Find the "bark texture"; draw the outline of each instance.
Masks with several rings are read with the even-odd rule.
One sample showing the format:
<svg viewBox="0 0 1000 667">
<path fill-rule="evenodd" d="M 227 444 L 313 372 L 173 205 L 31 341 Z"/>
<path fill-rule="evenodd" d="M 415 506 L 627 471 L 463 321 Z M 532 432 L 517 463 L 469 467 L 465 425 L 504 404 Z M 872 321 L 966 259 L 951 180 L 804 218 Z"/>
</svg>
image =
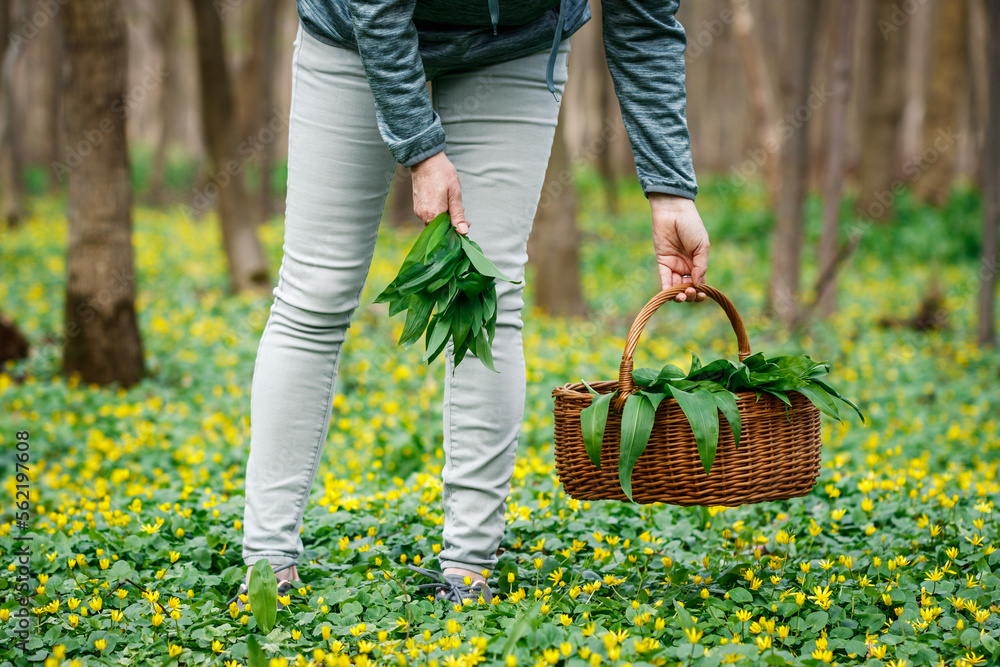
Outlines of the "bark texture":
<svg viewBox="0 0 1000 667">
<path fill-rule="evenodd" d="M 245 165 L 238 158 L 238 134 L 231 82 L 225 56 L 221 18 L 212 3 L 201 0 L 192 0 L 196 26 L 203 139 L 208 153 L 212 174 L 203 187 L 200 199 L 215 200 L 220 220 L 224 247 L 229 265 L 231 287 L 233 291 L 253 290 L 270 291 L 271 287 L 265 258 L 256 233 L 244 176 Z"/>
<path fill-rule="evenodd" d="M 859 191 L 856 207 L 859 214 L 874 220 L 885 220 L 892 216 L 897 188 L 892 187 L 899 172 L 898 129 L 902 118 L 903 104 L 903 70 L 904 34 L 898 24 L 896 0 L 873 0 L 873 14 L 868 35 L 868 59 L 864 67 L 868 75 L 864 87 L 860 145 Z"/>
<path fill-rule="evenodd" d="M 914 184 L 914 193 L 918 199 L 939 206 L 945 202 L 949 193 L 954 174 L 956 150 L 941 140 L 942 136 L 951 137 L 958 120 L 960 95 L 958 91 L 968 88 L 965 46 L 968 34 L 966 21 L 968 14 L 965 0 L 948 0 L 939 4 L 935 25 L 928 94 L 931 103 L 927 105 L 924 117 L 922 149 L 920 165 L 923 169 Z"/>
<path fill-rule="evenodd" d="M 837 247 L 839 208 L 843 186 L 847 131 L 847 113 L 850 94 L 851 71 L 854 46 L 854 28 L 857 5 L 856 0 L 842 0 L 836 5 L 831 76 L 832 95 L 827 117 L 827 132 L 828 146 L 824 192 L 824 206 L 823 229 L 818 252 L 819 266 L 819 278 L 817 282 L 817 303 L 821 317 L 827 317 L 836 310 L 836 275 L 838 255 Z"/>
<path fill-rule="evenodd" d="M 998 253 L 1000 249 L 1000 239 L 997 234 L 1000 221 L 1000 128 L 996 122 L 987 124 L 983 166 L 984 184 L 984 225 L 983 250 L 979 276 L 981 280 L 979 302 L 978 340 L 981 345 L 996 346 L 996 294 L 998 263 Z M 987 92 L 989 118 L 995 119 L 1000 118 L 1000 3 L 990 2 L 988 6 L 989 42 L 989 66 Z"/>
<path fill-rule="evenodd" d="M 538 208 L 529 242 L 529 257 L 535 268 L 535 300 L 538 307 L 549 314 L 564 316 L 585 315 L 586 309 L 580 284 L 579 263 L 579 234 L 576 224 L 576 199 L 566 144 L 561 125 L 557 128 Z"/>
<path fill-rule="evenodd" d="M 121 0 L 71 0 L 63 7 L 63 29 L 69 72 L 64 91 L 66 136 L 72 146 L 89 146 L 89 152 L 68 174 L 69 235 L 65 311 L 65 340 L 62 370 L 65 374 L 78 373 L 84 382 L 101 384 L 118 383 L 126 387 L 138 381 L 145 373 L 141 340 L 134 307 L 135 285 L 131 231 L 131 194 L 125 125 L 112 110 L 125 93 L 127 65 L 127 27 Z"/>
<path fill-rule="evenodd" d="M 798 58 L 789 58 L 781 69 L 782 97 L 795 120 L 802 119 L 797 127 L 789 125 L 786 131 L 787 137 L 781 151 L 781 178 L 772 243 L 772 268 L 769 293 L 769 308 L 789 328 L 796 325 L 799 312 L 799 288 L 804 209 L 808 172 L 810 113 L 807 113 L 810 93 L 809 86 L 819 14 L 817 3 L 803 2 L 789 5 L 787 9 L 787 22 L 788 53 L 798 54 Z"/>
</svg>

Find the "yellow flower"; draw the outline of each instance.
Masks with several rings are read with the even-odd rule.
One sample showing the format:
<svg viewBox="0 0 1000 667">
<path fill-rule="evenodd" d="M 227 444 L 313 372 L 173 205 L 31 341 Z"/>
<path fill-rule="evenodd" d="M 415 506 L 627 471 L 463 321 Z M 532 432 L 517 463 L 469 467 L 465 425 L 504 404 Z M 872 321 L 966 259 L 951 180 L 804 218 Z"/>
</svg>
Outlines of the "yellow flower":
<svg viewBox="0 0 1000 667">
<path fill-rule="evenodd" d="M 830 597 L 831 592 L 828 586 L 821 588 L 817 586 L 813 588 L 814 595 L 809 597 L 809 599 L 814 601 L 819 606 L 824 609 L 828 609 L 831 605 Z"/>
<path fill-rule="evenodd" d="M 756 640 L 757 645 L 760 651 L 766 650 L 772 646 L 772 639 L 770 635 L 763 634 L 757 637 Z"/>
<path fill-rule="evenodd" d="M 94 644 L 96 649 L 101 653 L 107 646 L 107 640 L 103 638 L 101 639 L 95 640 Z"/>
<path fill-rule="evenodd" d="M 700 631 L 695 628 L 685 628 L 684 633 L 688 639 L 692 644 L 697 644 L 700 640 L 703 635 L 703 631 Z"/>
<path fill-rule="evenodd" d="M 182 647 L 175 644 L 170 644 L 168 651 L 168 655 L 171 657 L 175 657 L 182 652 Z"/>
</svg>

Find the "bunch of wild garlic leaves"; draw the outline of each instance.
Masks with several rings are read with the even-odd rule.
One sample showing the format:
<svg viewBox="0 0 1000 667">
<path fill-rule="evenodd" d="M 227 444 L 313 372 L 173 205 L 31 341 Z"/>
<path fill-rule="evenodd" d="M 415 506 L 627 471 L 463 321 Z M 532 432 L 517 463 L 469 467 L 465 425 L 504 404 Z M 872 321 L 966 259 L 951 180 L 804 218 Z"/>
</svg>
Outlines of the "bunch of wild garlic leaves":
<svg viewBox="0 0 1000 667">
<path fill-rule="evenodd" d="M 716 455 L 720 425 L 719 412 L 731 426 L 737 448 L 740 442 L 741 422 L 737 392 L 755 392 L 759 400 L 763 393 L 773 395 L 787 405 L 791 404 L 786 392 L 798 391 L 828 416 L 842 422 L 837 402 L 843 402 L 855 410 L 864 422 L 864 417 L 857 405 L 820 378 L 830 373 L 830 362 L 816 362 L 806 355 L 767 357 L 759 352 L 741 362 L 719 359 L 703 366 L 699 358 L 692 352 L 691 368 L 688 373 L 671 363 L 661 369 L 641 368 L 632 370 L 632 377 L 639 390 L 626 397 L 621 420 L 619 475 L 621 486 L 627 497 L 632 498 L 631 474 L 650 437 L 657 407 L 668 396 L 676 400 L 690 423 L 701 461 L 708 476 Z M 589 458 L 599 469 L 601 449 L 611 400 L 619 391 L 601 395 L 584 382 L 588 390 L 595 395 L 592 404 L 581 412 L 582 435 Z"/>
<path fill-rule="evenodd" d="M 375 303 L 388 303 L 390 317 L 406 309 L 407 317 L 398 343 L 406 350 L 426 332 L 424 361 L 431 362 L 443 351 L 448 341 L 453 340 L 456 366 L 469 353 L 478 358 L 486 367 L 495 372 L 492 355 L 492 345 L 495 334 L 497 308 L 496 279 L 519 284 L 503 275 L 484 254 L 476 242 L 457 232 L 451 224 L 449 215 L 446 211 L 426 225 L 405 258 L 395 279 L 375 299 Z"/>
</svg>

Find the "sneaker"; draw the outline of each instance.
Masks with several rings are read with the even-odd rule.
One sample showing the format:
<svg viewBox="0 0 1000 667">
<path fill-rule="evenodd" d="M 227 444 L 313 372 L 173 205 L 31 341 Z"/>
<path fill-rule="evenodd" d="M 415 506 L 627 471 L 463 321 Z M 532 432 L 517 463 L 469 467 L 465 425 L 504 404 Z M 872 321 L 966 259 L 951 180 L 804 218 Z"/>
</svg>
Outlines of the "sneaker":
<svg viewBox="0 0 1000 667">
<path fill-rule="evenodd" d="M 415 572 L 436 580 L 434 583 L 420 584 L 415 588 L 431 588 L 436 589 L 435 600 L 445 600 L 457 604 L 462 604 L 465 599 L 477 600 L 481 596 L 486 603 L 490 603 L 493 597 L 491 589 L 485 582 L 473 581 L 471 585 L 465 585 L 463 575 L 444 575 L 436 571 L 415 566 L 407 563 L 407 567 Z"/>
<path fill-rule="evenodd" d="M 243 613 L 248 602 L 248 595 L 249 593 L 247 584 L 244 580 L 241 584 L 236 594 L 229 600 L 226 603 L 224 611 L 227 612 L 231 604 L 235 603 L 238 612 Z M 303 583 L 299 579 L 294 580 L 282 579 L 278 580 L 277 593 L 279 597 L 286 595 L 290 591 L 302 587 Z M 277 607 L 278 610 L 283 609 L 284 605 L 278 600 Z M 286 565 L 280 569 L 285 569 L 290 567 Z"/>
</svg>

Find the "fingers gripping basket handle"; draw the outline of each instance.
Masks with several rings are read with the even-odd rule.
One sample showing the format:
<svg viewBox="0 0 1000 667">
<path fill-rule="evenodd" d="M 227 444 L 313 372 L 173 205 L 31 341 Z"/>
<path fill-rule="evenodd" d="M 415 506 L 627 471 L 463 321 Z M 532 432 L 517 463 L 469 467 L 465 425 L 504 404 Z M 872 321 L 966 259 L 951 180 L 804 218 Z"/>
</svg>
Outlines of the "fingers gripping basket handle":
<svg viewBox="0 0 1000 667">
<path fill-rule="evenodd" d="M 618 387 L 618 395 L 614 400 L 616 410 L 622 410 L 626 398 L 637 390 L 632 377 L 633 363 L 633 356 L 639 339 L 646 324 L 659 307 L 685 291 L 688 287 L 692 287 L 692 283 L 684 283 L 659 292 L 641 310 L 634 321 L 629 332 L 620 367 Z M 729 299 L 719 291 L 707 285 L 695 286 L 697 290 L 703 292 L 719 304 L 728 317 L 736 335 L 740 361 L 745 360 L 751 353 L 748 337 L 742 320 L 735 307 Z"/>
</svg>

